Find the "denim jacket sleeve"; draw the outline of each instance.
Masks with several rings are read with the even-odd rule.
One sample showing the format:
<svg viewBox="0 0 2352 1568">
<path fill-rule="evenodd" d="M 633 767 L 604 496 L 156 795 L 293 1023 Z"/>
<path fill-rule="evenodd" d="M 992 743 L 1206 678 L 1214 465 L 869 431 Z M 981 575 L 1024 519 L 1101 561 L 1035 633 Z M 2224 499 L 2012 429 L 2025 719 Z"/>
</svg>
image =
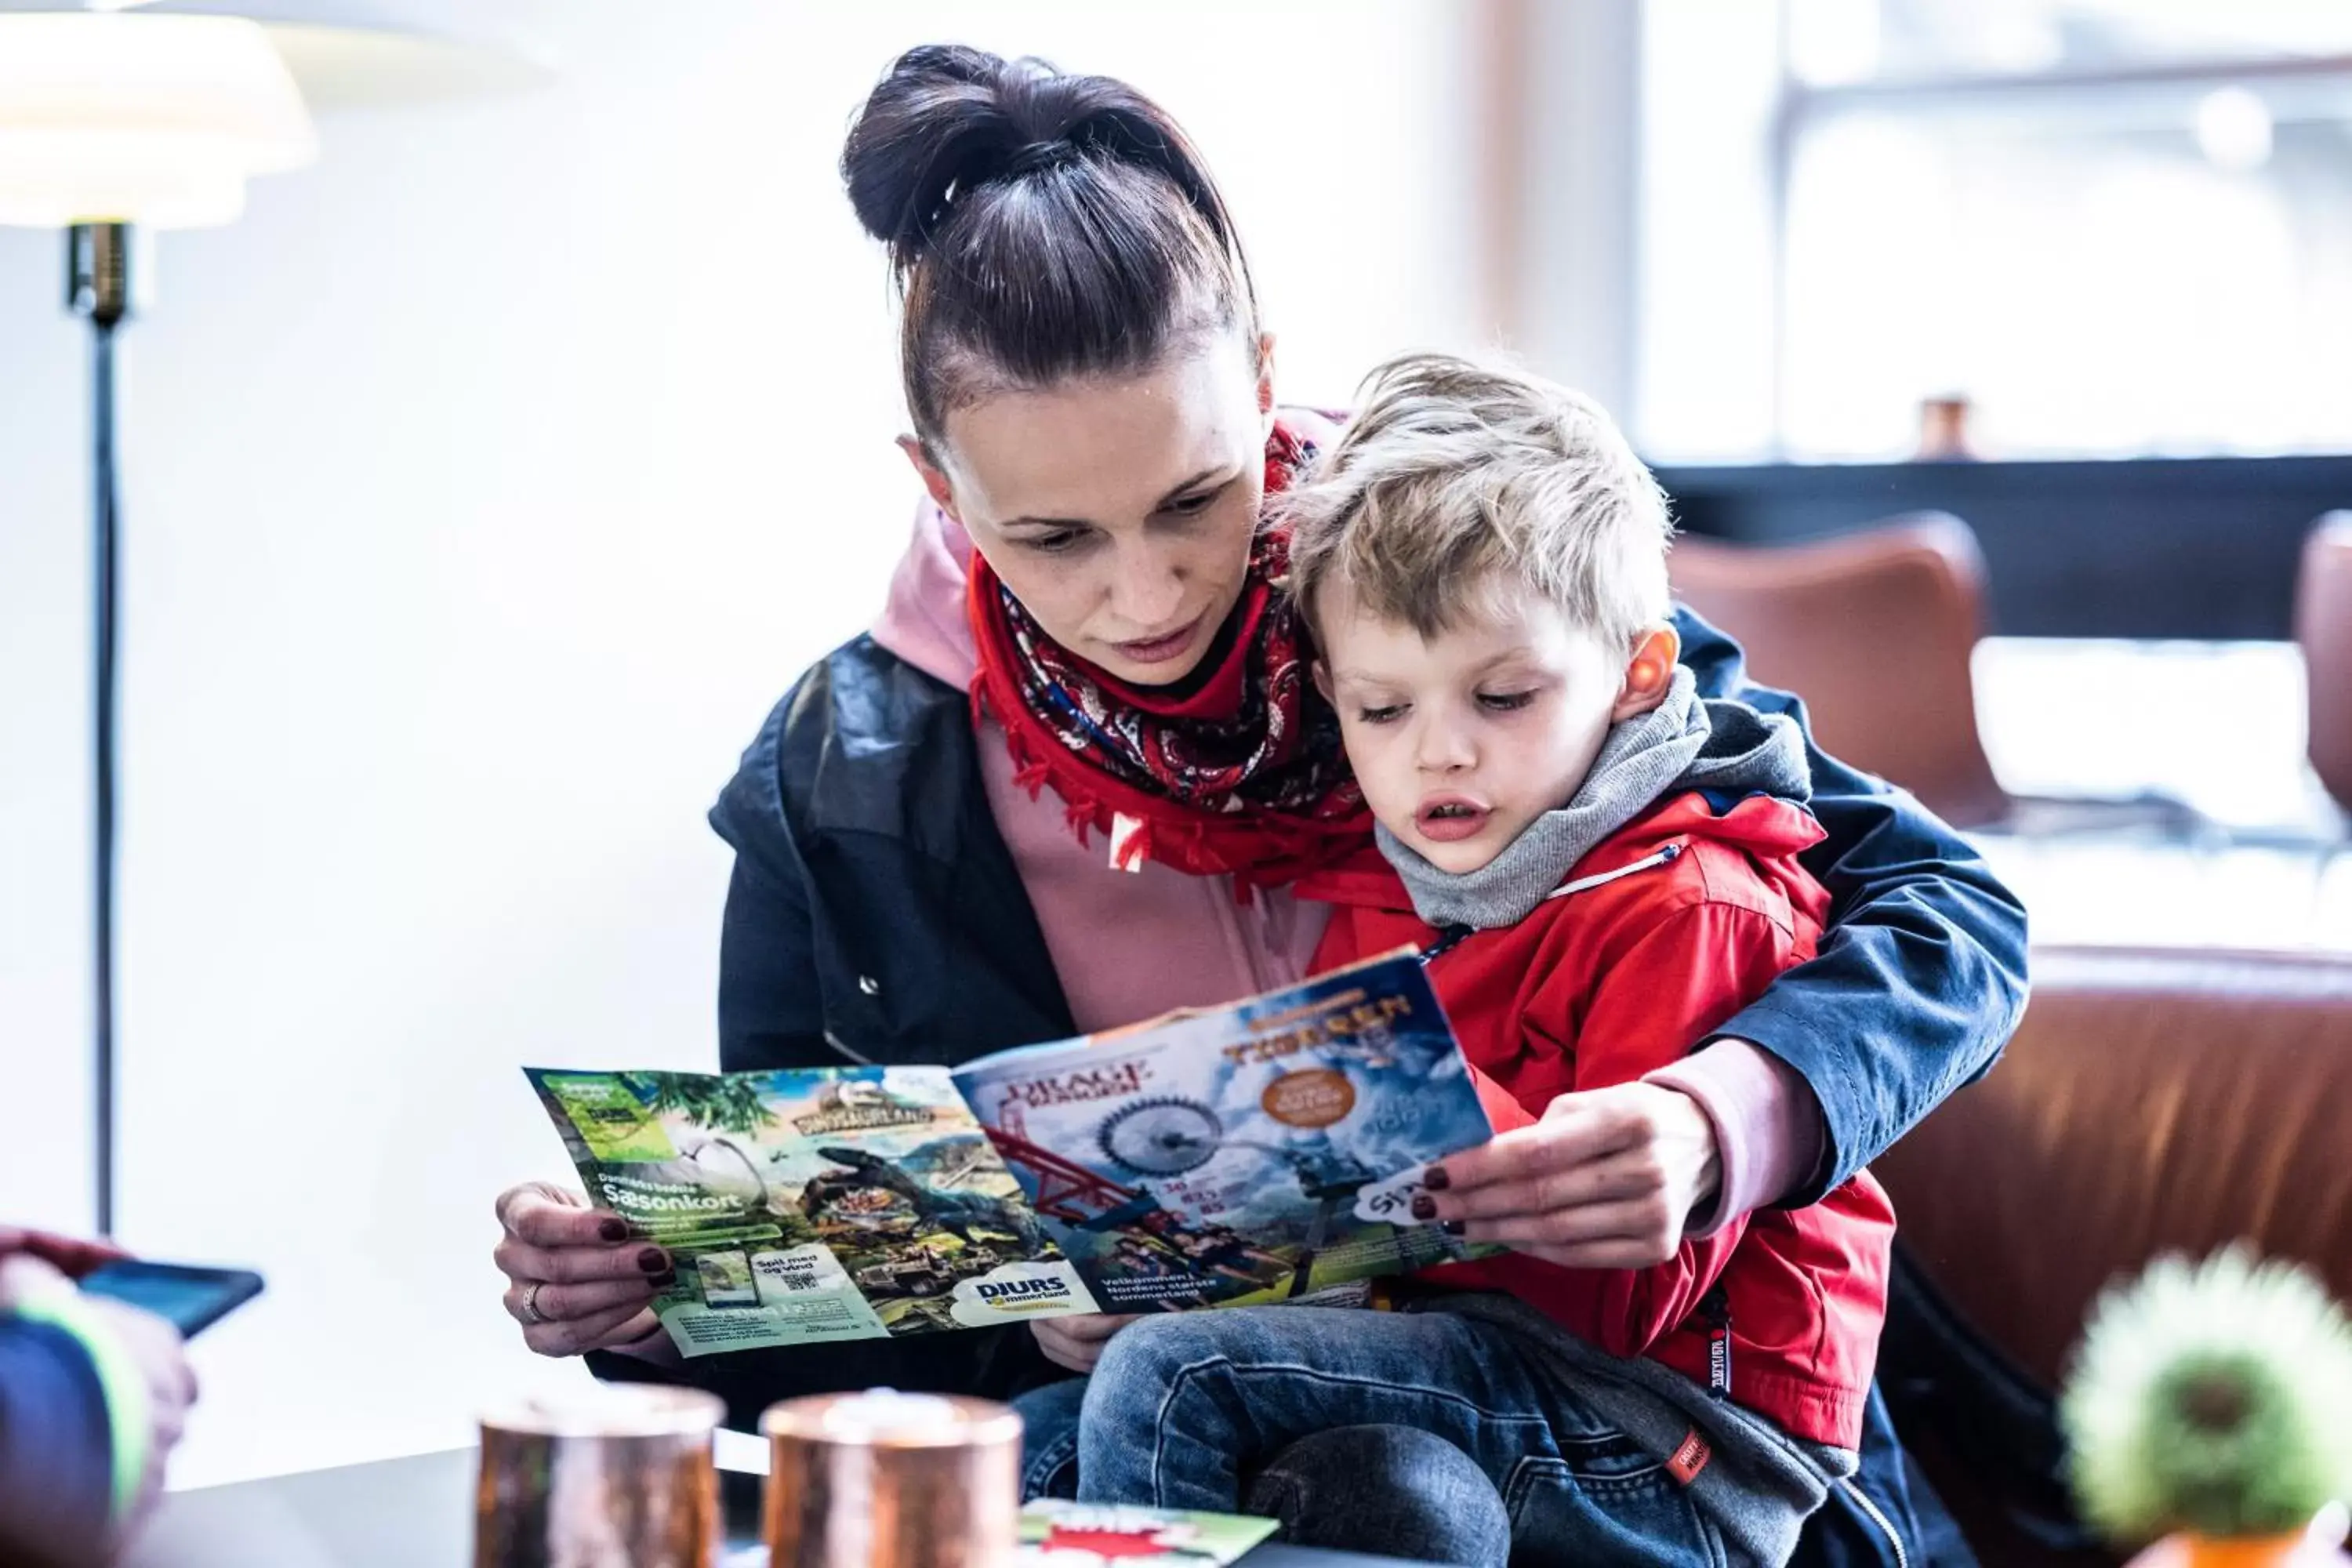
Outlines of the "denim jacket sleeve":
<svg viewBox="0 0 2352 1568">
<path fill-rule="evenodd" d="M 1718 1033 L 1750 1040 L 1789 1064 L 1804 1079 L 1820 1104 L 1826 1137 L 1820 1167 L 1783 1201 L 1790 1207 L 1811 1204 L 1869 1163 L 1957 1089 L 1989 1071 L 2021 1016 L 2027 990 L 2026 918 L 2022 907 L 1966 842 L 1906 793 L 1825 755 L 1814 743 L 1801 700 L 1747 680 L 1741 651 L 1731 639 L 1678 605 L 1675 621 L 1703 696 L 1734 698 L 1764 710 L 1789 714 L 1806 729 L 1814 813 L 1828 836 L 1803 861 L 1832 895 L 1832 922 L 1814 959 L 1781 975 L 1759 1000 L 1725 1023 Z"/>
</svg>

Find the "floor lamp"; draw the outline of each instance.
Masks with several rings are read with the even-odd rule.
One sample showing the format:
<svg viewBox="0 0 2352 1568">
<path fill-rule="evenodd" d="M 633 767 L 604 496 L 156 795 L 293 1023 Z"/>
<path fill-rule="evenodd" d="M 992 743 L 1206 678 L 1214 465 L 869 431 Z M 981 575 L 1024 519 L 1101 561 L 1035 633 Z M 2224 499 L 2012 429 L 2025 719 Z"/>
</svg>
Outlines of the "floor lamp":
<svg viewBox="0 0 2352 1568">
<path fill-rule="evenodd" d="M 50 11 L 0 14 L 0 224 L 64 230 L 68 308 L 89 323 L 92 603 L 90 877 L 95 1223 L 110 1234 L 116 1219 L 115 884 L 117 761 L 119 500 L 115 416 L 116 335 L 131 316 L 142 270 L 135 255 L 143 230 L 230 223 L 241 213 L 248 177 L 298 167 L 315 157 L 316 143 L 301 94 L 275 47 L 254 21 L 232 16 Z"/>
<path fill-rule="evenodd" d="M 307 104 L 357 109 L 487 98 L 541 84 L 549 76 L 525 51 L 502 45 L 440 38 L 390 26 L 347 0 L 90 0 L 79 8 L 53 0 L 0 0 L 0 224 L 65 231 L 68 308 L 89 323 L 93 606 L 91 853 L 94 1197 L 98 1230 L 110 1234 L 116 1218 L 115 893 L 118 502 L 114 409 L 116 335 L 139 304 L 148 230 L 226 225 L 240 216 L 249 178 L 303 166 L 318 153 Z"/>
</svg>

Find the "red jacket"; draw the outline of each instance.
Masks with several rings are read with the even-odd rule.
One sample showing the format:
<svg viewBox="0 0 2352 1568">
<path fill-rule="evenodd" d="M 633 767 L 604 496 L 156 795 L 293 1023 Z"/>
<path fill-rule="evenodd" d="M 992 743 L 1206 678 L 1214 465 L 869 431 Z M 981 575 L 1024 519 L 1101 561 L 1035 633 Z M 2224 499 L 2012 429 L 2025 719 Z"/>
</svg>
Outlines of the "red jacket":
<svg viewBox="0 0 2352 1568">
<path fill-rule="evenodd" d="M 1432 960 L 1429 971 L 1499 1131 L 1532 1122 L 1559 1094 L 1632 1082 L 1685 1055 L 1762 993 L 1778 974 L 1812 957 L 1830 897 L 1796 858 L 1823 834 L 1801 807 L 1759 795 L 1717 816 L 1702 795 L 1670 795 L 1585 856 L 1555 896 L 1516 926 L 1477 932 Z M 1719 1282 L 1727 1313 L 1731 1397 L 1798 1438 L 1856 1447 L 1884 1314 L 1894 1215 L 1883 1189 L 1864 1172 L 1809 1209 L 1755 1211 L 1703 1240 L 1685 1239 L 1672 1260 L 1643 1270 L 1572 1270 L 1515 1254 L 1435 1268 L 1425 1277 L 1454 1286 L 1507 1290 L 1610 1354 L 1648 1357 L 1706 1384 L 1710 1332 L 1701 1303 Z M 1440 934 L 1414 917 L 1402 881 L 1375 852 L 1301 882 L 1300 893 L 1339 905 L 1315 962 L 1318 971 L 1412 943 L 1426 950 Z"/>
</svg>

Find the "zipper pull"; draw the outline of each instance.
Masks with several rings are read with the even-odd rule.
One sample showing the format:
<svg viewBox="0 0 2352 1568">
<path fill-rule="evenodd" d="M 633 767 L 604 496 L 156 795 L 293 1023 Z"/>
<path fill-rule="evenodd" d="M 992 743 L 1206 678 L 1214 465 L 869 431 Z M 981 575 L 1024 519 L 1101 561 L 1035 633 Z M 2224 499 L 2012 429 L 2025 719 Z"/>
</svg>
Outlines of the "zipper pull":
<svg viewBox="0 0 2352 1568">
<path fill-rule="evenodd" d="M 1710 1396 L 1717 1400 L 1728 1399 L 1731 1388 L 1731 1352 L 1730 1335 L 1731 1319 L 1726 1289 L 1719 1281 L 1703 1296 L 1698 1310 L 1707 1327 L 1708 1365 L 1708 1390 Z"/>
<path fill-rule="evenodd" d="M 1475 928 L 1467 924 L 1457 924 L 1443 928 L 1438 941 L 1418 955 L 1420 963 L 1424 967 L 1476 932 Z"/>
</svg>

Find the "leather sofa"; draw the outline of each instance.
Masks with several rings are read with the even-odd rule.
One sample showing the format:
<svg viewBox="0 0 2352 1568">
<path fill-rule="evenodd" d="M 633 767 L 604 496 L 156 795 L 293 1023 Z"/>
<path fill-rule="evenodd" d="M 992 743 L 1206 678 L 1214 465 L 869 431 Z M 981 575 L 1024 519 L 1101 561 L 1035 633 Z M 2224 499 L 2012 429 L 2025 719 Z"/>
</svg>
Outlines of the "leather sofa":
<svg viewBox="0 0 2352 1568">
<path fill-rule="evenodd" d="M 2104 1563 L 2114 1560 L 2078 1538 L 2064 1504 L 2062 1456 L 2037 1438 L 2088 1307 L 2104 1285 L 2168 1249 L 2200 1254 L 2239 1238 L 2316 1267 L 2340 1299 L 2352 1300 L 2352 956 L 2179 951 L 2060 949 L 2036 952 L 2029 1012 L 1999 1068 L 1941 1108 L 1874 1167 L 1895 1202 L 1905 1255 L 1881 1372 L 1906 1439 L 1987 1564 Z"/>
</svg>

